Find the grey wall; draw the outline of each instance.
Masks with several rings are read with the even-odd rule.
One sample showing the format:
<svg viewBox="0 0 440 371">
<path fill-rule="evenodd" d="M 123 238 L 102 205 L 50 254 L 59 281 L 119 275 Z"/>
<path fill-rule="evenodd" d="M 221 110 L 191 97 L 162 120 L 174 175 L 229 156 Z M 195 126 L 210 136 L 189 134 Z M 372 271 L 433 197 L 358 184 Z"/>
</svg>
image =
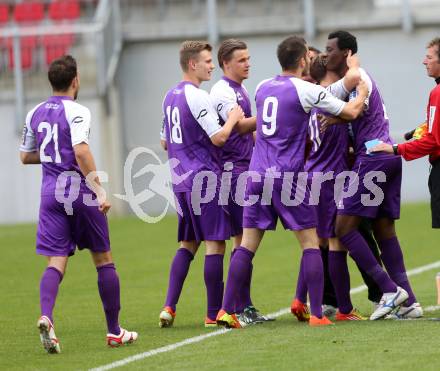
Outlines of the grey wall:
<svg viewBox="0 0 440 371">
<path fill-rule="evenodd" d="M 358 38 L 361 63 L 372 75 L 380 87 L 391 123 L 391 130 L 395 140 L 400 141 L 402 133 L 413 128 L 424 120 L 429 91 L 434 85 L 433 80 L 427 77 L 422 61 L 425 54 L 425 46 L 428 41 L 438 34 L 438 30 L 433 28 L 420 29 L 409 35 L 399 30 L 382 30 L 354 32 Z M 142 42 L 125 44 L 117 79 L 121 100 L 121 112 L 125 134 L 126 152 L 137 146 L 144 146 L 159 151 L 164 159 L 165 154 L 158 149 L 158 135 L 161 123 L 161 106 L 163 97 L 167 90 L 182 78 L 178 61 L 178 52 L 180 41 L 168 42 Z M 277 45 L 285 36 L 268 36 L 266 37 L 248 37 L 244 39 L 248 44 L 251 55 L 252 70 L 250 79 L 245 83 L 251 95 L 260 81 L 279 72 L 279 68 L 275 53 Z M 415 201 L 428 199 L 429 195 L 426 185 L 429 168 L 427 158 L 404 164 L 404 177 L 402 191 L 403 201 Z M 312 45 L 324 49 L 326 40 L 326 34 L 321 34 L 314 40 L 308 42 Z M 213 80 L 215 81 L 222 75 L 217 67 Z M 201 86 L 205 89 L 209 89 L 213 82 L 208 82 Z"/>
</svg>

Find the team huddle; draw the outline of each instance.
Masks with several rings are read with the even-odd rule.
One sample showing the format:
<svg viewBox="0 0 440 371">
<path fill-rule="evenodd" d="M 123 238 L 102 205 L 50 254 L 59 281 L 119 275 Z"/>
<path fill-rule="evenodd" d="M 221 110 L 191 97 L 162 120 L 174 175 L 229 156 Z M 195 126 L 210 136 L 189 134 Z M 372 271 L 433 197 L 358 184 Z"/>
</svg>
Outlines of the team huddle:
<svg viewBox="0 0 440 371">
<path fill-rule="evenodd" d="M 407 276 L 402 252 L 395 230 L 395 220 L 399 218 L 402 164 L 398 151 L 389 134 L 389 123 L 382 98 L 374 80 L 359 64 L 356 38 L 345 30 L 329 34 L 324 54 L 308 46 L 303 38 L 290 36 L 278 44 L 277 53 L 282 73 L 259 83 L 255 91 L 256 115 L 252 114 L 250 97 L 242 82 L 249 77 L 250 57 L 246 44 L 241 40 L 229 39 L 222 42 L 218 51 L 218 61 L 224 76 L 207 92 L 199 88 L 202 82 L 210 80 L 214 67 L 211 45 L 200 41 L 186 41 L 181 46 L 179 59 L 184 78 L 164 96 L 161 143 L 170 158 L 172 183 L 178 214 L 178 248 L 171 265 L 168 289 L 164 306 L 159 315 L 159 327 L 172 327 L 176 317 L 176 309 L 188 271 L 202 241 L 205 245 L 204 279 L 207 293 L 206 327 L 238 328 L 274 320 L 260 313 L 251 300 L 252 262 L 266 230 L 275 230 L 279 218 L 285 229 L 292 230 L 302 250 L 296 289 L 291 305 L 291 313 L 299 320 L 314 326 L 332 325 L 334 321 L 366 320 L 351 302 L 347 252 L 356 263 L 368 288 L 368 297 L 375 305 L 369 319 L 423 317 L 423 311 L 413 292 Z M 98 274 L 98 287 L 107 323 L 107 345 L 114 347 L 135 342 L 139 334 L 123 329 L 119 323 L 120 299 L 119 280 L 111 253 L 106 213 L 111 207 L 101 186 L 94 159 L 89 147 L 90 111 L 76 102 L 80 85 L 76 62 L 72 56 L 63 56 L 52 63 L 47 74 L 54 94 L 30 111 L 26 117 L 20 154 L 23 164 L 42 164 L 43 176 L 36 251 L 49 261 L 40 281 L 40 315 L 37 324 L 43 346 L 50 354 L 62 351 L 54 330 L 53 312 L 60 284 L 64 276 L 69 258 L 77 248 L 90 250 Z M 226 241 L 232 237 L 233 246 L 225 285 L 223 271 Z M 59 201 L 72 192 L 77 196 L 69 205 Z"/>
<path fill-rule="evenodd" d="M 282 71 L 279 75 L 261 82 L 255 92 L 256 116 L 252 116 L 249 95 L 242 83 L 249 75 L 249 53 L 245 43 L 235 39 L 225 40 L 219 47 L 218 62 L 225 75 L 212 88 L 210 94 L 198 88 L 203 81 L 208 81 L 214 68 L 210 45 L 204 42 L 188 41 L 183 43 L 180 52 L 180 62 L 184 76 L 183 81 L 166 93 L 163 105 L 164 122 L 160 140 L 169 157 L 180 161 L 172 170 L 174 196 L 181 211 L 178 217 L 178 240 L 180 244 L 171 266 L 168 291 L 164 307 L 159 316 L 161 327 L 172 327 L 176 314 L 176 307 L 188 270 L 202 240 L 206 242 L 204 274 L 207 295 L 205 326 L 223 326 L 234 328 L 271 320 L 256 309 L 249 297 L 253 266 L 252 261 L 266 230 L 274 230 L 279 217 L 285 229 L 293 231 L 303 252 L 300 267 L 296 293 L 290 310 L 301 321 L 308 321 L 312 327 L 334 324 L 326 315 L 335 315 L 336 321 L 366 319 L 353 307 L 350 297 L 350 279 L 347 263 L 347 251 L 357 264 L 374 297 L 375 309 L 369 319 L 374 320 L 386 317 L 409 318 L 422 317 L 423 311 L 412 290 L 407 277 L 402 253 L 393 222 L 399 218 L 402 165 L 400 156 L 374 152 L 376 144 L 393 143 L 389 135 L 389 124 L 382 98 L 376 84 L 366 71 L 359 66 L 356 37 L 345 31 L 330 33 L 325 54 L 310 51 L 304 39 L 292 35 L 278 45 L 277 55 Z M 225 288 L 223 280 L 223 265 L 225 241 L 234 235 L 234 244 Z M 216 190 L 201 206 L 201 213 L 195 213 L 193 206 L 195 190 L 207 192 Z M 225 174 L 229 174 L 229 204 L 222 203 Z M 215 174 L 200 178 L 198 174 Z"/>
</svg>

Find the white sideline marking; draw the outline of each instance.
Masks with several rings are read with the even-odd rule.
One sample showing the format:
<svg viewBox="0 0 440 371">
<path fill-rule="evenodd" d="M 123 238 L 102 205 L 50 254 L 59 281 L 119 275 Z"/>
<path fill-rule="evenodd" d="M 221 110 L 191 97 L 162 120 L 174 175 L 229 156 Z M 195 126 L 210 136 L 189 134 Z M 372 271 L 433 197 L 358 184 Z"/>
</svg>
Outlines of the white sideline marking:
<svg viewBox="0 0 440 371">
<path fill-rule="evenodd" d="M 232 330 L 230 329 L 220 329 L 206 334 L 186 339 L 182 341 L 162 347 L 141 353 L 101 366 L 88 370 L 91 371 L 101 371 L 108 370 L 126 365 L 130 363 L 156 355 L 161 353 L 168 352 L 189 344 L 197 343 L 214 336 L 222 335 Z M 440 268 L 440 261 L 439 261 L 406 271 L 408 276 L 414 276 L 436 268 Z M 267 314 L 267 316 L 275 318 L 291 312 L 289 308 L 285 308 L 275 312 Z M 368 286 L 362 285 L 350 290 L 351 294 L 359 293 L 366 290 Z M 425 311 L 434 311 L 440 308 L 440 306 L 432 306 L 426 308 Z"/>
</svg>

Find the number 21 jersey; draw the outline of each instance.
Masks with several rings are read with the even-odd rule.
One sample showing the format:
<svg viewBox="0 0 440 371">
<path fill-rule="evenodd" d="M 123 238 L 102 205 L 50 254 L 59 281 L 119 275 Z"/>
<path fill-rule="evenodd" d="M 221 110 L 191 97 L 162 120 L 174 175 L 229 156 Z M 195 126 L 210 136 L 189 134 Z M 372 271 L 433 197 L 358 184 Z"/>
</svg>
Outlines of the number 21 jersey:
<svg viewBox="0 0 440 371">
<path fill-rule="evenodd" d="M 82 143 L 88 144 L 89 138 L 91 116 L 89 109 L 73 101 L 72 98 L 65 96 L 52 96 L 46 101 L 37 105 L 27 114 L 20 151 L 27 152 L 39 151 L 43 172 L 41 194 L 42 196 L 55 195 L 57 180 L 60 174 L 69 171 L 75 171 L 81 178 L 80 191 L 91 192 L 87 187 L 76 160 L 73 146 Z M 62 186 L 62 193 L 66 189 Z"/>
</svg>

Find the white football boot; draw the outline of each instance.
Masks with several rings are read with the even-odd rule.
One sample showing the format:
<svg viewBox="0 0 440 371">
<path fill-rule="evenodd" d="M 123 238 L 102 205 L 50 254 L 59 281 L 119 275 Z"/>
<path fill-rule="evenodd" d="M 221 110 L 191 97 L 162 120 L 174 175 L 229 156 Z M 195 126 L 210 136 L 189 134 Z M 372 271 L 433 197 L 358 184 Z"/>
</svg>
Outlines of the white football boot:
<svg viewBox="0 0 440 371">
<path fill-rule="evenodd" d="M 61 352 L 59 342 L 55 334 L 53 324 L 47 316 L 41 316 L 38 321 L 37 324 L 40 334 L 40 338 L 44 348 L 49 353 L 53 354 Z"/>
<path fill-rule="evenodd" d="M 416 302 L 409 306 L 401 305 L 398 309 L 398 310 L 393 313 L 389 314 L 386 318 L 387 319 L 417 319 L 423 317 L 423 309 L 420 303 Z"/>
<path fill-rule="evenodd" d="M 136 341 L 138 337 L 138 336 L 137 332 L 132 331 L 128 331 L 122 328 L 120 328 L 120 333 L 119 335 L 111 334 L 107 334 L 107 344 L 111 347 L 118 347 L 126 344 L 130 344 Z"/>
<path fill-rule="evenodd" d="M 370 320 L 376 320 L 380 319 L 384 317 L 398 307 L 404 302 L 408 299 L 408 294 L 402 287 L 397 287 L 397 291 L 390 293 L 385 293 L 383 294 L 378 307 L 370 316 Z"/>
</svg>

